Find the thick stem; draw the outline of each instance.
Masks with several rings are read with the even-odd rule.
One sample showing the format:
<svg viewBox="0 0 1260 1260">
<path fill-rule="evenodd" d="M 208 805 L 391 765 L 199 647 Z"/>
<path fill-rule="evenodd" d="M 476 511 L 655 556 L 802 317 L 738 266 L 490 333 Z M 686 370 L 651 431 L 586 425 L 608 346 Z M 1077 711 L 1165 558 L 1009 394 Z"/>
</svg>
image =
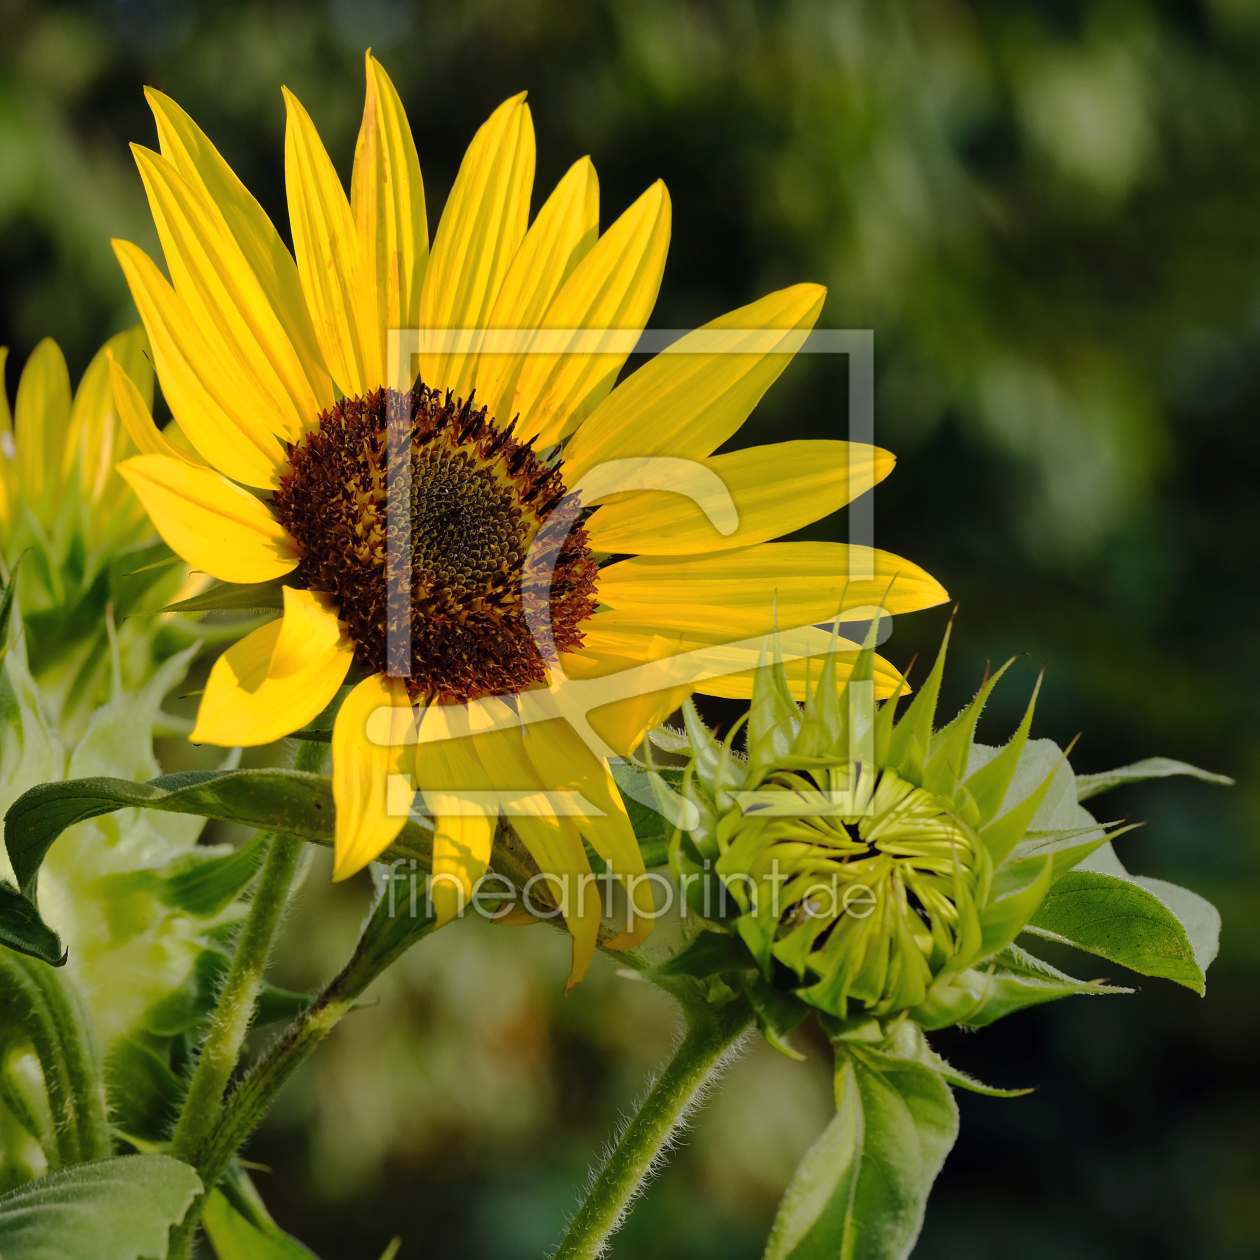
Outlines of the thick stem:
<svg viewBox="0 0 1260 1260">
<path fill-rule="evenodd" d="M 552 1260 L 595 1260 L 604 1254 L 609 1238 L 619 1227 L 633 1198 L 658 1164 L 689 1113 L 728 1064 L 732 1051 L 752 1022 L 752 1012 L 743 998 L 722 1007 L 686 1005 L 688 1024 L 686 1035 L 594 1180 Z"/>
<path fill-rule="evenodd" d="M 283 1086 L 307 1057 L 316 1049 L 374 980 L 408 948 L 437 927 L 426 904 L 424 913 L 413 920 L 407 910 L 409 898 L 403 875 L 396 877 L 403 892 L 395 897 L 383 891 L 349 962 L 303 1015 L 298 1018 L 262 1058 L 232 1094 L 210 1140 L 199 1172 L 208 1187 L 222 1176 L 234 1155 L 260 1122 Z"/>
<path fill-rule="evenodd" d="M 206 1144 L 223 1110 L 223 1097 L 237 1064 L 263 981 L 264 973 L 306 842 L 290 836 L 273 836 L 248 913 L 205 1040 L 171 1141 L 170 1154 L 202 1171 Z M 202 1204 L 199 1200 L 180 1226 L 173 1227 L 169 1255 L 174 1260 L 189 1255 Z M 327 751 L 325 744 L 303 742 L 298 749 L 295 769 L 312 772 L 322 770 Z M 207 1190 L 214 1185 L 203 1177 Z"/>
</svg>

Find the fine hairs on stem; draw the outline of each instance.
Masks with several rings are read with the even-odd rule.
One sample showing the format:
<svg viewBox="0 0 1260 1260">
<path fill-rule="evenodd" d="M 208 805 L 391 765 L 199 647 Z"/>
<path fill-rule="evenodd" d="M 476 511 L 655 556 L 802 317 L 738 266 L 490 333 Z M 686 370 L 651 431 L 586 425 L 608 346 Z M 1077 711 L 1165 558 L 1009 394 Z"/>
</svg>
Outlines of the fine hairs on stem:
<svg viewBox="0 0 1260 1260">
<path fill-rule="evenodd" d="M 717 1008 L 689 995 L 676 994 L 683 1003 L 688 1025 L 673 1054 L 651 1085 L 632 1118 L 623 1120 L 598 1169 L 592 1171 L 587 1190 L 557 1249 L 552 1254 L 553 1260 L 596 1260 L 605 1254 L 611 1237 L 623 1222 L 631 1204 L 663 1166 L 692 1113 L 702 1104 L 731 1063 L 739 1056 L 753 1020 L 751 1009 L 743 998 Z"/>
</svg>

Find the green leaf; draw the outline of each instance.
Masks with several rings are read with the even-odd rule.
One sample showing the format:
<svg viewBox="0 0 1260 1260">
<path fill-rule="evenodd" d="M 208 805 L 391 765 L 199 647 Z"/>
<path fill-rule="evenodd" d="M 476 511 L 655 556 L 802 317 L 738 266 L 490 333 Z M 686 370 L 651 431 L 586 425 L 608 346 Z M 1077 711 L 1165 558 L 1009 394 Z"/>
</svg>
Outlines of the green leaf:
<svg viewBox="0 0 1260 1260">
<path fill-rule="evenodd" d="M 265 1230 L 241 1213 L 224 1194 L 217 1190 L 208 1197 L 202 1223 L 219 1260 L 315 1260 L 314 1254 L 296 1239 L 282 1231 L 267 1217 L 272 1229 Z"/>
<path fill-rule="evenodd" d="M 182 1104 L 186 1090 L 185 1085 L 171 1070 L 166 1061 L 152 1049 L 137 1039 L 125 1037 L 112 1048 L 105 1065 L 105 1080 L 113 1125 L 127 1137 L 136 1137 L 145 1142 L 160 1142 L 169 1137 L 171 1127 Z"/>
<path fill-rule="evenodd" d="M 837 1047 L 837 1115 L 803 1159 L 787 1191 L 771 1231 L 764 1260 L 905 1260 L 920 1233 L 929 1191 L 958 1133 L 958 1113 L 952 1094 L 941 1072 L 913 1058 L 847 1041 Z"/>
<path fill-rule="evenodd" d="M 853 1255 L 848 1245 L 853 1231 L 853 1212 L 862 1165 L 863 1115 L 851 1060 L 845 1057 L 843 1071 L 848 1074 L 843 1087 L 837 1086 L 838 1101 L 836 1114 L 802 1159 L 784 1195 L 770 1233 L 763 1260 L 830 1260 Z"/>
<path fill-rule="evenodd" d="M 154 616 L 158 613 L 179 612 L 236 611 L 255 613 L 284 610 L 283 590 L 286 583 L 285 577 L 262 583 L 240 584 L 222 582 L 204 593 L 152 611 Z"/>
<path fill-rule="evenodd" d="M 5 840 L 11 864 L 23 888 L 32 888 L 45 854 L 62 831 L 76 823 L 130 806 L 200 816 L 290 835 L 330 846 L 334 841 L 335 811 L 330 778 L 294 770 L 265 769 L 261 770 L 191 771 L 162 776 L 147 783 L 103 777 L 46 783 L 27 791 L 12 804 L 5 818 Z M 430 860 L 432 834 L 409 820 L 392 849 L 396 854 Z"/>
<path fill-rule="evenodd" d="M 0 943 L 12 949 L 55 966 L 64 966 L 68 955 L 57 933 L 44 923 L 36 906 L 6 881 L 0 881 Z"/>
<path fill-rule="evenodd" d="M 1146 758 L 1132 765 L 1101 773 L 1076 776 L 1077 799 L 1081 801 L 1124 784 L 1171 776 L 1184 775 L 1194 777 L 1204 781 L 1229 786 L 1234 785 L 1234 780 L 1224 775 L 1203 770 L 1184 762 L 1162 757 Z"/>
<path fill-rule="evenodd" d="M 749 970 L 756 965 L 743 942 L 732 934 L 707 929 L 702 931 L 681 951 L 650 969 L 645 975 L 650 979 L 684 976 L 700 979 L 726 971 Z"/>
<path fill-rule="evenodd" d="M 7 1260 L 150 1260 L 167 1256 L 168 1229 L 180 1220 L 203 1187 L 192 1167 L 163 1155 L 132 1155 L 77 1165 L 38 1179 L 0 1197 L 0 1254 Z"/>
<path fill-rule="evenodd" d="M 1205 989 L 1205 970 L 1216 954 L 1220 919 L 1214 907 L 1196 894 L 1163 881 L 1074 869 L 1055 883 L 1025 929 L 1041 936 L 1071 944 L 1144 975 L 1169 979 L 1202 994 Z"/>
</svg>

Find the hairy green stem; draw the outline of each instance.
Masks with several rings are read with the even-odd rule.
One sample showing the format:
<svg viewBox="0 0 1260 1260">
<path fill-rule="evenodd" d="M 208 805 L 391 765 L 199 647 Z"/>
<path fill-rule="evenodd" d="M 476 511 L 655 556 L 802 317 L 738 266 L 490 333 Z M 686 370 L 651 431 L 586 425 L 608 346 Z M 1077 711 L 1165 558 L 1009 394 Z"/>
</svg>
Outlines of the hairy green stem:
<svg viewBox="0 0 1260 1260">
<path fill-rule="evenodd" d="M 425 904 L 424 912 L 411 919 L 409 896 L 403 875 L 398 877 L 399 894 L 394 897 L 383 891 L 349 962 L 312 1004 L 258 1062 L 232 1094 L 210 1140 L 200 1170 L 205 1185 L 212 1185 L 224 1174 L 232 1158 L 259 1123 L 284 1085 L 304 1060 L 316 1049 L 374 980 L 409 947 L 436 928 Z"/>
<path fill-rule="evenodd" d="M 88 1014 L 73 984 L 49 964 L 5 950 L 0 959 L 0 1028 L 4 1032 L 6 1045 L 28 1043 L 40 1063 L 53 1129 L 42 1137 L 50 1168 L 107 1157 L 111 1153 L 100 1052 Z"/>
<path fill-rule="evenodd" d="M 752 1023 L 752 1011 L 743 998 L 718 1008 L 692 1001 L 683 1005 L 688 1021 L 686 1034 L 593 1181 L 552 1260 L 595 1260 L 604 1254 L 609 1239 L 622 1222 L 633 1199 L 661 1161 L 678 1131 L 732 1058 L 732 1052 Z"/>
<path fill-rule="evenodd" d="M 223 1111 L 223 1098 L 239 1058 L 263 982 L 264 973 L 306 842 L 290 836 L 276 835 L 272 839 L 228 973 L 224 980 L 207 1037 L 204 1042 L 171 1140 L 170 1155 L 196 1167 L 208 1191 L 215 1184 L 203 1172 L 207 1142 Z M 197 1201 L 182 1223 L 172 1229 L 169 1257 L 173 1260 L 189 1255 L 204 1200 Z M 321 770 L 328 750 L 324 744 L 301 743 L 294 768 L 312 773 Z"/>
</svg>

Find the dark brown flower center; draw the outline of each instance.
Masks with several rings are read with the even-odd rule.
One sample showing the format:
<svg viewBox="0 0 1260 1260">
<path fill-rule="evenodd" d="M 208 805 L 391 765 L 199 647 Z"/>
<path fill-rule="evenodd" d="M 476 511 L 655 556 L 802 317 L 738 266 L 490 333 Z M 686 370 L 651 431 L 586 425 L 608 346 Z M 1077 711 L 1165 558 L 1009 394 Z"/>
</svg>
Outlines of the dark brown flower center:
<svg viewBox="0 0 1260 1260">
<path fill-rule="evenodd" d="M 579 523 L 577 497 L 567 494 L 558 466 L 543 465 L 529 444 L 521 444 L 472 405 L 418 385 L 408 395 L 386 390 L 343 401 L 321 416 L 318 428 L 288 448 L 290 466 L 272 503 L 279 519 L 303 550 L 299 581 L 334 596 L 364 668 L 406 675 L 412 696 L 446 703 L 514 692 L 544 679 L 548 655 L 581 647 L 580 624 L 595 611 L 596 564 Z M 396 537 L 390 548 L 388 504 L 394 494 Z"/>
</svg>

